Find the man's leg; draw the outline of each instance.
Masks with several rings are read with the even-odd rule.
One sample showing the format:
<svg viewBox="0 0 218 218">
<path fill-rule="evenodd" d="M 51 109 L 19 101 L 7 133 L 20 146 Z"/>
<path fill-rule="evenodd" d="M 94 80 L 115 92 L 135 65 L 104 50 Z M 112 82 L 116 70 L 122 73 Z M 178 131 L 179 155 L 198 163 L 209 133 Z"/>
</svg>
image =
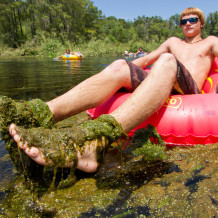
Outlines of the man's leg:
<svg viewBox="0 0 218 218">
<path fill-rule="evenodd" d="M 47 103 L 48 107 L 54 116 L 56 122 L 90 108 L 95 107 L 103 103 L 108 99 L 117 91 L 122 87 L 129 89 L 131 89 L 131 83 L 130 70 L 125 60 L 117 60 L 98 74 L 94 76 L 89 78 L 61 96 L 48 102 Z M 20 131 L 13 123 L 10 127 L 10 133 L 20 148 L 24 150 L 30 157 L 38 163 L 44 165 L 52 165 L 53 163 L 46 158 L 41 149 L 34 147 L 22 139 L 24 138 L 20 136 Z M 78 162 L 77 167 L 85 171 L 85 165 L 88 171 L 93 171 L 93 168 L 97 168 L 96 157 L 94 151 L 96 148 L 96 140 L 91 141 L 93 145 L 88 149 L 88 145 L 83 148 L 87 151 L 81 153 L 81 150 L 77 150 Z M 72 160 L 70 163 L 65 163 L 66 167 L 72 166 L 74 164 Z M 108 140 L 105 139 L 100 141 L 106 141 L 102 144 L 108 144 Z M 83 164 L 87 162 L 88 159 L 89 164 Z M 50 137 L 51 133 L 47 135 Z M 93 160 L 95 156 L 95 163 Z M 120 135 L 123 133 L 120 131 Z M 98 144 L 100 143 L 98 140 Z"/>
<path fill-rule="evenodd" d="M 169 95 L 176 80 L 176 74 L 177 64 L 174 56 L 170 54 L 163 54 L 154 65 L 149 75 L 125 102 L 117 109 L 111 115 L 121 126 L 125 132 L 128 132 L 150 116 L 161 107 Z M 76 87 L 77 92 L 79 96 L 74 96 L 73 90 L 53 102 L 53 108 L 52 106 L 52 102 L 48 103 L 48 104 L 56 116 L 56 120 L 60 120 L 63 119 L 63 114 L 67 114 L 69 115 L 78 112 L 79 105 L 74 105 L 72 99 L 76 99 L 77 97 L 82 98 L 87 100 L 87 102 L 80 102 L 84 110 L 88 108 L 104 102 L 104 98 L 100 95 L 97 99 L 90 99 L 83 95 L 90 95 L 86 91 L 85 83 Z M 20 148 L 25 150 L 28 155 L 35 160 L 39 159 L 38 163 L 45 165 L 49 165 L 50 164 L 42 152 L 42 150 L 37 148 L 33 145 L 29 146 L 29 142 L 22 139 L 16 126 L 12 125 L 10 127 L 10 132 Z M 93 165 L 93 150 L 95 150 L 96 140 L 94 141 L 89 141 L 89 145 L 93 148 L 89 154 L 89 152 L 82 158 L 87 163 L 92 162 L 92 167 Z M 100 87 L 103 93 L 100 92 L 107 100 L 109 96 L 108 91 L 104 91 L 104 87 Z M 73 108 L 65 108 L 61 110 L 62 105 L 69 101 L 73 103 L 68 105 Z M 112 89 L 106 83 L 105 85 L 112 92 L 116 90 L 116 88 Z M 115 138 L 119 137 L 122 131 L 120 129 Z M 111 78 L 106 74 L 107 82 Z M 113 85 L 113 87 L 120 87 L 117 85 Z M 87 171 L 89 171 L 89 167 L 87 164 Z M 91 87 L 87 89 L 91 92 Z M 96 166 L 98 165 L 96 157 Z M 115 71 L 111 73 L 119 73 Z M 101 84 L 100 80 L 97 84 Z M 81 168 L 77 164 L 77 168 Z M 98 74 L 97 78 L 100 78 Z M 92 77 L 91 79 L 88 81 L 92 81 Z M 98 91 L 98 88 L 94 90 Z M 107 145 L 103 146 L 107 148 Z M 91 171 L 94 171 L 93 167 Z M 104 125 L 102 124 L 102 129 Z"/>
<path fill-rule="evenodd" d="M 78 85 L 66 93 L 48 102 L 47 103 L 52 113 L 54 114 L 56 122 L 60 121 L 68 117 L 76 114 L 91 108 L 97 107 L 106 101 L 116 92 L 122 87 L 129 89 L 131 89 L 131 82 L 130 71 L 128 66 L 125 60 L 117 60 L 107 67 L 100 73 L 89 78 Z"/>
<path fill-rule="evenodd" d="M 160 56 L 160 58 L 156 61 L 146 79 L 141 83 L 127 100 L 118 108 L 113 112 L 111 114 L 121 125 L 124 131 L 124 132 L 128 132 L 133 129 L 140 124 L 149 117 L 161 107 L 166 100 L 168 96 L 169 96 L 176 81 L 177 65 L 176 58 L 171 54 L 167 53 Z"/>
</svg>

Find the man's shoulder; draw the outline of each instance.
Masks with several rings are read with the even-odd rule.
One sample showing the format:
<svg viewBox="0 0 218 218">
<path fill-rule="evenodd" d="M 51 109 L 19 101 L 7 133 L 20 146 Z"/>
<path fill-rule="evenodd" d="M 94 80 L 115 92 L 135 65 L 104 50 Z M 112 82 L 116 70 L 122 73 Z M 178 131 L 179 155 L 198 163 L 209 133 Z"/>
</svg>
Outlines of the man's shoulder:
<svg viewBox="0 0 218 218">
<path fill-rule="evenodd" d="M 218 37 L 217 37 L 213 35 L 209 35 L 211 36 L 207 36 L 204 40 L 205 41 L 217 41 L 218 39 Z"/>
<path fill-rule="evenodd" d="M 218 39 L 218 37 L 213 35 L 209 36 L 208 36 L 210 40 L 217 41 Z"/>
<path fill-rule="evenodd" d="M 175 36 L 173 36 L 168 39 L 170 40 L 180 40 L 181 42 L 181 39 Z"/>
<path fill-rule="evenodd" d="M 167 40 L 163 42 L 159 48 L 161 49 L 161 48 L 165 50 L 165 52 L 168 52 L 177 45 L 181 43 L 182 40 L 176 37 L 171 37 L 167 39 Z"/>
<path fill-rule="evenodd" d="M 167 39 L 164 43 L 165 45 L 169 47 L 180 44 L 183 40 L 179 39 L 181 38 L 175 37 L 171 37 Z"/>
<path fill-rule="evenodd" d="M 213 35 L 210 35 L 205 39 L 210 38 L 208 39 L 212 38 L 217 39 L 218 37 Z"/>
<path fill-rule="evenodd" d="M 179 38 L 174 36 L 169 38 L 165 41 L 169 43 L 179 42 L 183 41 Z"/>
<path fill-rule="evenodd" d="M 207 37 L 203 40 L 203 44 L 209 46 L 209 47 L 212 46 L 217 46 L 218 41 L 218 37 L 211 35 Z"/>
</svg>

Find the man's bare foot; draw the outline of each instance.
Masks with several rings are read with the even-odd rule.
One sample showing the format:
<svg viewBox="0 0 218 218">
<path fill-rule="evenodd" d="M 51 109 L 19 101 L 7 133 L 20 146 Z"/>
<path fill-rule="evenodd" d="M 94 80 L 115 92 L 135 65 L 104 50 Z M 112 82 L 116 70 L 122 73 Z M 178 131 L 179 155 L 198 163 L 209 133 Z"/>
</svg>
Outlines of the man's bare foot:
<svg viewBox="0 0 218 218">
<path fill-rule="evenodd" d="M 16 125 L 15 124 L 11 124 L 9 128 L 9 131 L 14 140 L 17 144 L 20 149 L 24 150 L 27 155 L 33 159 L 33 160 L 41 165 L 46 165 L 44 166 L 51 165 L 52 165 L 52 162 L 50 160 L 46 161 L 45 158 L 44 154 L 40 151 L 40 149 L 34 147 L 30 147 L 28 146 L 28 142 L 23 140 L 20 134 L 20 132 Z"/>
<path fill-rule="evenodd" d="M 75 145 L 77 144 L 73 144 L 73 148 L 72 150 L 73 154 L 70 154 L 71 159 L 70 157 L 66 155 L 65 157 L 61 157 L 65 159 L 65 163 L 64 164 L 62 160 L 60 163 L 55 163 L 56 161 L 53 162 L 52 158 L 50 159 L 46 157 L 47 155 L 43 151 L 41 148 L 34 147 L 34 145 L 30 144 L 24 139 L 22 137 L 19 129 L 15 124 L 11 124 L 9 129 L 10 133 L 16 142 L 20 149 L 24 150 L 25 153 L 33 160 L 37 163 L 41 165 L 49 166 L 53 166 L 55 165 L 59 167 L 74 167 L 83 171 L 88 172 L 95 172 L 98 166 L 96 155 L 96 148 L 100 146 L 105 149 L 106 143 L 105 137 L 102 137 L 102 140 L 95 139 L 90 142 L 88 141 L 85 143 L 81 150 Z M 56 153 L 59 151 L 53 151 Z M 73 159 L 72 156 L 76 156 Z M 58 158 L 60 158 L 61 154 Z M 56 156 L 56 154 L 53 155 Z"/>
<path fill-rule="evenodd" d="M 9 132 L 16 142 L 20 149 L 24 150 L 26 154 L 36 162 L 42 165 L 61 167 L 73 167 L 86 172 L 94 172 L 102 161 L 108 146 L 114 140 L 122 135 L 122 128 L 116 121 L 114 118 L 108 115 L 104 115 L 95 120 L 85 122 L 74 129 L 70 128 L 58 129 L 55 128 L 51 129 L 46 129 L 42 127 L 29 129 L 24 129 L 13 124 L 10 125 Z"/>
</svg>

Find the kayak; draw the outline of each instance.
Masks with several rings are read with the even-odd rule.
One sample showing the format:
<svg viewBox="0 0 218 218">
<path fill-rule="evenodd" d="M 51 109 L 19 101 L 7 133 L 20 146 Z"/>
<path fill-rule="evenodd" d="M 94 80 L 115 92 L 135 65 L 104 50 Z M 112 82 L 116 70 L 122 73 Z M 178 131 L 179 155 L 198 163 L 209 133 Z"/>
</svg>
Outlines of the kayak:
<svg viewBox="0 0 218 218">
<path fill-rule="evenodd" d="M 76 55 L 63 55 L 62 58 L 64 60 L 81 60 L 82 58 L 82 56 L 80 57 Z"/>
</svg>

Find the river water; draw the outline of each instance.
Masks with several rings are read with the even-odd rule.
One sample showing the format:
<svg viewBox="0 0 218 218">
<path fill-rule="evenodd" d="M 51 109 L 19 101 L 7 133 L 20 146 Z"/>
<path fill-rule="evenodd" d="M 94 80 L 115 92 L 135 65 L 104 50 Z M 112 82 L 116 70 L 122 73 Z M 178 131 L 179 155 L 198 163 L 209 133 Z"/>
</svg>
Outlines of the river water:
<svg viewBox="0 0 218 218">
<path fill-rule="evenodd" d="M 29 212 L 28 216 L 39 217 L 108 217 L 116 216 L 123 217 L 216 217 L 217 213 L 217 163 L 218 145 L 206 146 L 198 146 L 195 148 L 180 148 L 167 151 L 170 158 L 166 163 L 159 163 L 153 166 L 145 166 L 144 162 L 140 162 L 140 158 L 132 159 L 126 164 L 124 168 L 119 155 L 112 150 L 107 156 L 106 162 L 94 178 L 86 175 L 73 186 L 66 190 L 59 190 L 55 196 L 53 192 L 44 195 L 50 208 L 39 206 L 34 206 L 30 198 L 31 194 L 27 190 L 23 190 L 19 181 L 15 182 L 19 176 L 13 166 L 9 156 L 6 151 L 4 142 L 0 140 L 0 217 L 25 217 Z M 56 61 L 51 58 L 20 57 L 18 58 L 0 58 L 0 95 L 5 95 L 14 99 L 18 99 L 29 100 L 35 98 L 40 98 L 45 101 L 52 99 L 64 93 L 85 79 L 99 72 L 112 62 L 121 57 L 93 57 L 85 58 L 81 61 Z M 12 188 L 11 190 L 6 188 L 10 183 Z M 2 201 L 6 205 L 4 209 L 1 206 Z M 40 202 L 44 202 L 43 196 Z M 55 210 L 51 209 L 54 204 Z"/>
<path fill-rule="evenodd" d="M 43 58 L 21 57 L 19 58 L 0 58 L 0 95 L 5 95 L 15 99 L 24 99 L 26 100 L 34 98 L 40 98 L 44 100 L 49 100 L 57 96 L 62 94 L 77 84 L 90 76 L 95 74 L 100 71 L 113 61 L 119 57 L 93 57 L 85 58 L 80 61 L 55 61 L 51 58 Z"/>
<path fill-rule="evenodd" d="M 73 61 L 55 60 L 52 58 L 21 57 L 20 57 L 15 58 L 0 58 L 0 96 L 7 96 L 13 99 L 19 99 L 28 100 L 36 98 L 39 98 L 45 101 L 50 100 L 64 93 L 85 79 L 99 72 L 113 61 L 120 57 L 93 57 L 85 58 L 80 61 Z M 0 162 L 0 185 L 2 185 L 13 177 L 13 167 L 9 159 L 9 161 Z M 4 142 L 0 140 L 0 159 L 8 152 L 4 148 Z M 0 198 L 4 195 L 0 191 Z"/>
</svg>

